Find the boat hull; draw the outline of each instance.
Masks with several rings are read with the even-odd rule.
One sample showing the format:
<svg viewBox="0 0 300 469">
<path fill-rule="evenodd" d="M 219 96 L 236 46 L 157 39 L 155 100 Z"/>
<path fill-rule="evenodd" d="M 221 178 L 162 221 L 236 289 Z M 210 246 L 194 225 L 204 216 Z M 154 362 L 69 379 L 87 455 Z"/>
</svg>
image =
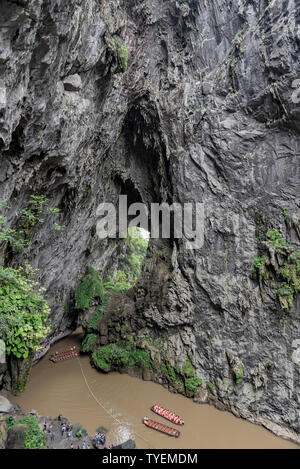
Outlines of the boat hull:
<svg viewBox="0 0 300 469">
<path fill-rule="evenodd" d="M 161 408 L 163 407 L 157 405 L 153 405 L 151 408 L 152 411 L 161 417 L 162 417 L 176 425 L 184 425 L 184 421 L 178 416 L 164 408 Z"/>
<path fill-rule="evenodd" d="M 144 419 L 143 422 L 146 426 L 160 432 L 172 437 L 178 438 L 180 436 L 180 432 L 177 430 L 171 427 L 168 427 L 168 426 L 152 420 L 150 419 Z"/>
</svg>

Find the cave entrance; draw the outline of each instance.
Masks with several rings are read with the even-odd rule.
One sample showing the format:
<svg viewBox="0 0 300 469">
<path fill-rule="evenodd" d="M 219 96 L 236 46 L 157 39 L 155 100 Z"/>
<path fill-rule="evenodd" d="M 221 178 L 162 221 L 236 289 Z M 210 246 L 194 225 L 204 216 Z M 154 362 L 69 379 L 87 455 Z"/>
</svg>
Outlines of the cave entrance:
<svg viewBox="0 0 300 469">
<path fill-rule="evenodd" d="M 136 227 L 129 227 L 127 231 L 127 236 L 125 242 L 121 247 L 118 257 L 117 269 L 114 273 L 111 279 L 111 287 L 116 291 L 125 291 L 135 286 L 141 275 L 143 262 L 147 254 L 150 234 L 142 228 Z M 106 282 L 106 288 L 110 288 L 108 282 Z"/>
</svg>

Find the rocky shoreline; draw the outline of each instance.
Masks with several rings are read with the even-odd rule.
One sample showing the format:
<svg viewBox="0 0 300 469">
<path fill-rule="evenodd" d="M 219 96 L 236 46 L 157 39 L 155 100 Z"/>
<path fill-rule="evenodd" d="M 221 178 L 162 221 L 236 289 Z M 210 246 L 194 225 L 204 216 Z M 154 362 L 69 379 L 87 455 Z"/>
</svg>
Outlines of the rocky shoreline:
<svg viewBox="0 0 300 469">
<path fill-rule="evenodd" d="M 66 417 L 59 415 L 55 418 L 41 416 L 33 409 L 28 413 L 23 413 L 19 406 L 11 404 L 3 391 L 0 395 L 0 449 L 40 449 L 37 447 L 28 446 L 28 436 L 32 431 L 31 424 L 35 425 L 35 433 L 39 435 L 43 442 L 41 449 L 122 449 L 134 449 L 136 446 L 134 441 L 130 440 L 118 445 L 114 446 L 110 444 L 106 437 L 109 430 L 101 426 L 95 432 L 105 434 L 105 442 L 100 444 L 97 443 L 96 435 L 88 435 L 87 431 L 78 423 L 72 425 Z"/>
<path fill-rule="evenodd" d="M 48 338 L 44 345 L 42 345 L 40 349 L 36 352 L 34 359 L 33 365 L 37 364 L 39 360 L 45 356 L 49 350 L 51 346 L 52 345 L 62 339 L 72 334 L 73 330 L 69 329 L 65 331 L 60 331 L 60 333 L 50 338 Z"/>
</svg>

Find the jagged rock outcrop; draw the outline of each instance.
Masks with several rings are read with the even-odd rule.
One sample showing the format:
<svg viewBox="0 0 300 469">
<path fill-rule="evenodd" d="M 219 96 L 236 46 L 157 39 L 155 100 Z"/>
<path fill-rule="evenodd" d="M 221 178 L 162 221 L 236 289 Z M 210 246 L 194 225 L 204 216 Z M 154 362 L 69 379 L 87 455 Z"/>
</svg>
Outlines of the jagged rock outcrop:
<svg viewBox="0 0 300 469">
<path fill-rule="evenodd" d="M 30 413 L 26 414 L 22 413 L 18 406 L 10 406 L 15 408 L 8 410 L 4 410 L 0 408 L 0 449 L 39 449 L 39 438 L 40 440 L 41 448 L 54 449 L 101 449 L 92 437 L 90 437 L 80 424 L 72 425 L 72 435 L 68 439 L 66 433 L 62 434 L 61 427 L 62 423 L 71 427 L 69 420 L 61 416 L 60 419 L 40 416 L 36 413 Z M 50 437 L 53 432 L 53 438 Z"/>
<path fill-rule="evenodd" d="M 181 241 L 169 242 L 167 259 L 155 257 L 156 241 L 151 244 L 143 275 L 133 298 L 133 307 L 122 318 L 123 324 L 132 317 L 131 330 L 137 340 L 152 338 L 163 330 L 171 345 L 168 359 L 173 367 L 182 367 L 188 350 L 198 379 L 212 384 L 215 402 L 250 420 L 263 424 L 277 433 L 299 442 L 299 364 L 295 363 L 293 345 L 300 339 L 299 294 L 287 314 L 283 315 L 275 292 L 268 288 L 264 294 L 250 272 L 253 260 L 258 254 L 268 229 L 280 230 L 288 241 L 299 247 L 300 198 L 299 155 L 300 107 L 298 95 L 300 32 L 300 14 L 298 1 L 227 0 L 167 0 L 114 0 L 64 2 L 60 0 L 14 1 L 3 0 L 0 6 L 1 25 L 0 70 L 0 194 L 10 204 L 9 223 L 14 227 L 17 211 L 26 206 L 30 193 L 44 194 L 60 210 L 59 223 L 65 227 L 64 232 L 53 230 L 50 218 L 31 231 L 32 244 L 18 258 L 5 258 L 7 264 L 26 260 L 39 269 L 39 279 L 46 288 L 52 312 L 53 332 L 76 326 L 78 313 L 74 308 L 74 290 L 89 264 L 105 274 L 117 260 L 118 241 L 99 242 L 96 232 L 96 210 L 101 201 L 116 203 L 120 193 L 128 195 L 128 202 L 202 202 L 205 208 L 204 245 L 200 250 L 187 251 Z M 243 364 L 243 378 L 238 384 L 234 378 L 226 350 L 230 350 Z M 259 386 L 260 375 L 269 386 Z"/>
</svg>

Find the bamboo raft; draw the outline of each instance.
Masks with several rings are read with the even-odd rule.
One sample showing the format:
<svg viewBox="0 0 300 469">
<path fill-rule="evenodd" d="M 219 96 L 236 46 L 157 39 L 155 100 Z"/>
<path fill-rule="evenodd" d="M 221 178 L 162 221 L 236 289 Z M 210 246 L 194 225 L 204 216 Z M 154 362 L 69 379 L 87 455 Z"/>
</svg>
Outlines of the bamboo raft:
<svg viewBox="0 0 300 469">
<path fill-rule="evenodd" d="M 158 415 L 170 421 L 175 424 L 180 425 L 184 425 L 184 420 L 182 419 L 177 415 L 175 413 L 168 410 L 158 405 L 153 405 L 151 408 L 152 411 Z"/>
<path fill-rule="evenodd" d="M 53 362 L 56 363 L 63 361 L 70 360 L 68 359 L 73 359 L 78 357 L 78 353 L 76 352 L 75 347 L 73 347 L 69 349 L 60 353 L 56 353 L 56 354 L 51 356 L 49 360 Z"/>
<path fill-rule="evenodd" d="M 177 430 L 173 428 L 167 426 L 158 422 L 151 420 L 146 417 L 143 419 L 143 423 L 148 427 L 166 434 L 169 436 L 170 436 L 178 438 L 180 436 L 180 432 Z"/>
</svg>

